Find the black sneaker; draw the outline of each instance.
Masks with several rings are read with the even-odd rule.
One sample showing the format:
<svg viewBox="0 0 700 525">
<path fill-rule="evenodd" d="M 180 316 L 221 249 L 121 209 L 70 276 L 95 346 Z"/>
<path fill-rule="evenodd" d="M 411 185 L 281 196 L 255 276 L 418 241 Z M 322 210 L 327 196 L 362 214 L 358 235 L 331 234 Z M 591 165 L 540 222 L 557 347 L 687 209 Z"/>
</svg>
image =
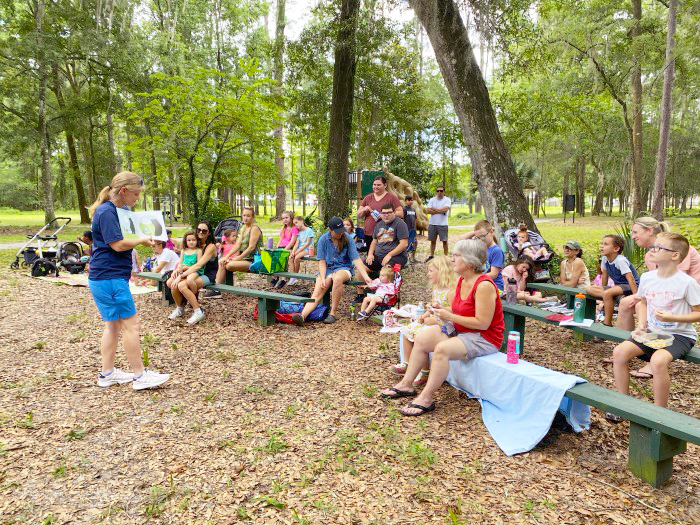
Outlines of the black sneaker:
<svg viewBox="0 0 700 525">
<path fill-rule="evenodd" d="M 334 315 L 330 314 L 322 321 L 326 324 L 331 324 L 336 322 L 336 318 Z"/>
<path fill-rule="evenodd" d="M 432 260 L 434 257 L 435 256 L 432 255 L 428 256 L 424 262 L 425 263 L 426 263 Z"/>
<path fill-rule="evenodd" d="M 270 283 L 272 287 L 275 287 L 277 284 L 279 280 L 279 278 L 275 277 L 271 279 Z"/>
<path fill-rule="evenodd" d="M 302 315 L 303 314 L 297 313 L 292 315 L 292 320 L 296 326 L 304 326 L 304 319 Z"/>
<path fill-rule="evenodd" d="M 220 291 L 216 290 L 207 290 L 204 294 L 203 298 L 206 299 L 218 299 L 222 298 L 222 294 Z"/>
<path fill-rule="evenodd" d="M 274 287 L 276 289 L 281 289 L 285 287 L 287 283 L 285 279 L 280 279 Z"/>
</svg>

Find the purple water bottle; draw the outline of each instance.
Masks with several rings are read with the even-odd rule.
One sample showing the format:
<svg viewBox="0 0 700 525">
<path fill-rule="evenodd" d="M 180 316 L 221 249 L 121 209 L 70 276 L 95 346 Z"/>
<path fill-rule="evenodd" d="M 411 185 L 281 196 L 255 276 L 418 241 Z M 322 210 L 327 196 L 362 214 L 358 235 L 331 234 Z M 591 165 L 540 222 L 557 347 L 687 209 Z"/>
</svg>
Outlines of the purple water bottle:
<svg viewBox="0 0 700 525">
<path fill-rule="evenodd" d="M 269 250 L 272 250 L 274 246 L 274 242 L 272 237 L 269 237 L 267 242 L 267 246 Z"/>
</svg>

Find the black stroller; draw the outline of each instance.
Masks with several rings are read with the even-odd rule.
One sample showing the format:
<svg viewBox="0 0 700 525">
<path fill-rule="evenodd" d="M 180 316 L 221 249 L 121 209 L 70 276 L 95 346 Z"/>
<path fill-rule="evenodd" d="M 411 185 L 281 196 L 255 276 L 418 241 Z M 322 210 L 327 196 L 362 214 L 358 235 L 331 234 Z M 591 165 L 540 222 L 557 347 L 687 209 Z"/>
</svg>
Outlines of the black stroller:
<svg viewBox="0 0 700 525">
<path fill-rule="evenodd" d="M 221 238 L 224 231 L 229 229 L 234 230 L 237 232 L 240 230 L 242 224 L 240 216 L 234 216 L 225 219 L 220 222 L 216 227 L 214 232 L 214 236 L 217 242 L 221 242 Z"/>
<path fill-rule="evenodd" d="M 546 243 L 540 234 L 527 229 L 529 240 L 531 244 L 530 248 L 537 250 L 544 246 L 549 253 L 546 257 L 534 260 L 533 278 L 532 279 L 533 282 L 546 282 L 551 281 L 551 273 L 549 265 L 554 255 L 548 243 Z M 517 249 L 517 235 L 521 228 L 511 228 L 504 232 L 505 241 L 508 248 L 508 252 L 513 260 L 522 255 L 522 250 Z"/>
<path fill-rule="evenodd" d="M 31 273 L 33 277 L 48 276 L 58 276 L 61 268 L 66 269 L 71 275 L 83 272 L 87 263 L 83 259 L 83 252 L 82 245 L 77 242 L 58 242 L 58 235 L 72 220 L 68 217 L 57 217 L 47 224 L 35 234 L 27 235 L 28 241 L 23 247 L 18 250 L 15 260 L 10 265 L 12 269 L 31 268 Z"/>
</svg>

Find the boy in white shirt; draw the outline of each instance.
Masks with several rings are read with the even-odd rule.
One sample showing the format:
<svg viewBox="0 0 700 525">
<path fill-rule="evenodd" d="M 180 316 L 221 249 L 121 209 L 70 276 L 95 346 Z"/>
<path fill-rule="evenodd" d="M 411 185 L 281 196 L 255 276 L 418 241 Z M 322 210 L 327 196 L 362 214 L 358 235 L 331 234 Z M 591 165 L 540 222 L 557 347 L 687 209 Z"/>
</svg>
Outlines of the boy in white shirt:
<svg viewBox="0 0 700 525">
<path fill-rule="evenodd" d="M 616 346 L 613 352 L 613 365 L 615 382 L 618 392 L 629 395 L 629 362 L 634 356 L 649 362 L 653 372 L 653 382 L 654 404 L 666 408 L 670 389 L 670 379 L 668 367 L 671 362 L 682 357 L 690 351 L 696 342 L 697 335 L 692 323 L 700 321 L 700 285 L 691 277 L 676 268 L 688 254 L 689 244 L 686 238 L 679 234 L 665 232 L 657 235 L 655 243 L 649 250 L 652 254 L 652 260 L 657 266 L 656 270 L 644 273 L 641 277 L 637 295 L 640 299 L 637 309 L 639 321 L 637 330 L 633 331 L 630 339 Z M 635 337 L 646 331 L 647 327 L 656 332 L 662 331 L 674 336 L 673 343 L 668 347 L 656 349 L 635 341 Z M 607 412 L 606 419 L 617 423 L 623 419 L 618 416 Z"/>
</svg>

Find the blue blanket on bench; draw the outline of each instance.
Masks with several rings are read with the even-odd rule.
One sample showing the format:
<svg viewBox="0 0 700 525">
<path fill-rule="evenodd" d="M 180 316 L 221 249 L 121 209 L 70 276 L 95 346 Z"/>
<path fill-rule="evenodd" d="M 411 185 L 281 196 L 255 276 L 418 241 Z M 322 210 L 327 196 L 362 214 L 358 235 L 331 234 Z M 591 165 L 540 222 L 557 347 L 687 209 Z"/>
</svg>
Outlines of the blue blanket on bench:
<svg viewBox="0 0 700 525">
<path fill-rule="evenodd" d="M 497 352 L 468 361 L 451 361 L 447 382 L 455 388 L 480 401 L 482 408 L 482 419 L 487 429 L 502 451 L 508 456 L 529 451 L 537 445 L 549 430 L 557 410 L 561 411 L 576 432 L 590 429 L 590 406 L 564 397 L 565 392 L 576 384 L 586 382 L 583 378 L 554 371 L 522 360 L 516 365 L 507 364 L 505 353 Z"/>
</svg>

